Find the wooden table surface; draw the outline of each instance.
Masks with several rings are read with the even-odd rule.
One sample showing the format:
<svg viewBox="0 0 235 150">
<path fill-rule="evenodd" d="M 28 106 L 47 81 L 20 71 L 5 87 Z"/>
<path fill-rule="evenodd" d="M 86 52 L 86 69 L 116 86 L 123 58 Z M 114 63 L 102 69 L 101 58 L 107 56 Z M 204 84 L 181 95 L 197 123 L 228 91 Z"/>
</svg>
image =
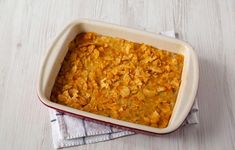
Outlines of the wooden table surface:
<svg viewBox="0 0 235 150">
<path fill-rule="evenodd" d="M 123 149 L 127 150 L 136 149 L 169 149 L 196 149 L 216 150 L 227 149 L 225 150 L 235 149 L 235 33 L 235 0 L 229 0 L 157 0 L 56 0 L 22 0 L 18 1 L 10 0 L 0 0 L 0 149 L 5 150 L 13 149 L 22 150 L 26 150 L 43 149 L 41 150 L 53 149 L 49 116 L 47 108 L 38 101 L 35 87 L 39 69 L 39 65 L 44 55 L 49 44 L 67 23 L 75 19 L 82 18 L 89 18 L 131 27 L 156 33 L 160 31 L 174 30 L 179 34 L 179 38 L 189 42 L 195 49 L 199 57 L 200 69 L 200 80 L 198 94 L 200 113 L 200 124 L 184 128 L 172 134 L 158 137 L 148 136 L 140 134 L 106 142 L 71 148 L 68 149 L 78 149 L 101 150 L 110 149 L 114 150 Z"/>
</svg>

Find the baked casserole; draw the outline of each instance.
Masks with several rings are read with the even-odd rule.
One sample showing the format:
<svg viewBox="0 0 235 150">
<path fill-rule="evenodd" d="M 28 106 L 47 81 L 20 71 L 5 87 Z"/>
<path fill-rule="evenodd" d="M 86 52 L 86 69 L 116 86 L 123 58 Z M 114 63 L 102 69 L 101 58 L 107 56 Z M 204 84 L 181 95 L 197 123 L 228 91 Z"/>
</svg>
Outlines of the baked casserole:
<svg viewBox="0 0 235 150">
<path fill-rule="evenodd" d="M 73 41 L 69 45 L 68 51 L 65 57 L 51 93 L 51 101 L 81 110 L 121 120 L 149 126 L 159 128 L 164 128 L 168 125 L 177 97 L 180 85 L 184 59 L 183 55 L 159 49 L 143 43 L 142 44 L 133 42 L 118 38 L 102 35 L 92 32 L 84 32 L 77 35 Z"/>
</svg>

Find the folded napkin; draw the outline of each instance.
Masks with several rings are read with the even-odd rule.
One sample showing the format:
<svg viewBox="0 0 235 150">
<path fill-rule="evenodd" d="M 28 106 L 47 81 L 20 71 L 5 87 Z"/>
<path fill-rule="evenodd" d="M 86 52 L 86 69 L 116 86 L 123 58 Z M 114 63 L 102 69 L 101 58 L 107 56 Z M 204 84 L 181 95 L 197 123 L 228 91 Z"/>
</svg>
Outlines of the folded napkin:
<svg viewBox="0 0 235 150">
<path fill-rule="evenodd" d="M 55 110 L 49 109 L 50 114 L 52 133 L 53 143 L 55 148 L 61 148 L 81 145 L 93 143 L 110 140 L 126 136 L 135 134 L 135 132 L 127 131 L 115 128 L 108 125 L 103 125 L 81 119 L 75 118 L 71 116 L 58 112 Z M 198 107 L 197 100 L 196 100 L 189 114 L 183 124 L 183 126 L 193 124 L 199 123 L 198 118 Z M 175 37 L 175 32 L 173 31 L 169 31 L 165 32 L 161 32 L 160 34 L 168 36 L 176 38 Z"/>
</svg>

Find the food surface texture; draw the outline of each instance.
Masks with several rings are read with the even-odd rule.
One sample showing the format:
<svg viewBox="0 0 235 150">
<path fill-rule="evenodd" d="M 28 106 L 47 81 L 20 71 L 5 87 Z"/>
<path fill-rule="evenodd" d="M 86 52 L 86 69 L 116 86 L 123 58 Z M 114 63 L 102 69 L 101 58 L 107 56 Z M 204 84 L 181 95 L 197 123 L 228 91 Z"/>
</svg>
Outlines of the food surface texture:
<svg viewBox="0 0 235 150">
<path fill-rule="evenodd" d="M 183 55 L 174 53 L 156 48 L 149 45 L 137 43 L 122 39 L 108 36 L 101 35 L 91 32 L 79 33 L 69 45 L 68 52 L 63 62 L 55 82 L 51 95 L 51 101 L 84 111 L 134 123 L 159 128 L 164 128 L 168 125 L 177 97 L 180 85 L 184 59 Z"/>
</svg>

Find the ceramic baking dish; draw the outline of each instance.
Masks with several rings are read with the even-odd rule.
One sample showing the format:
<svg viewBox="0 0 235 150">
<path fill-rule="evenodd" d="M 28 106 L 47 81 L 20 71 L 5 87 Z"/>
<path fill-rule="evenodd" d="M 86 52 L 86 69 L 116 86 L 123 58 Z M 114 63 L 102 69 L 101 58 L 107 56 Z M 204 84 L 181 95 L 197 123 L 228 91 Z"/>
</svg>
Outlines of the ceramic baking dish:
<svg viewBox="0 0 235 150">
<path fill-rule="evenodd" d="M 40 69 L 39 80 L 37 87 L 38 96 L 41 102 L 47 106 L 58 110 L 62 112 L 68 113 L 74 116 L 81 117 L 100 122 L 137 131 L 141 131 L 151 133 L 159 134 L 163 134 L 171 132 L 177 129 L 183 122 L 187 116 L 194 102 L 195 96 L 197 91 L 199 76 L 198 60 L 196 55 L 193 49 L 190 45 L 185 42 L 175 39 L 147 32 L 119 26 L 111 24 L 95 21 L 81 19 L 73 22 L 66 26 L 64 30 L 60 33 L 49 48 L 44 60 Z M 148 44 L 160 49 L 163 49 L 172 52 L 179 53 L 184 55 L 184 63 L 182 75 L 182 80 L 174 109 L 168 125 L 166 128 L 156 128 L 152 127 L 128 122 L 90 113 L 59 104 L 50 101 L 50 96 L 55 80 L 68 49 L 68 45 L 74 38 L 79 32 L 95 32 L 99 34 L 130 40 L 135 42 Z"/>
</svg>

